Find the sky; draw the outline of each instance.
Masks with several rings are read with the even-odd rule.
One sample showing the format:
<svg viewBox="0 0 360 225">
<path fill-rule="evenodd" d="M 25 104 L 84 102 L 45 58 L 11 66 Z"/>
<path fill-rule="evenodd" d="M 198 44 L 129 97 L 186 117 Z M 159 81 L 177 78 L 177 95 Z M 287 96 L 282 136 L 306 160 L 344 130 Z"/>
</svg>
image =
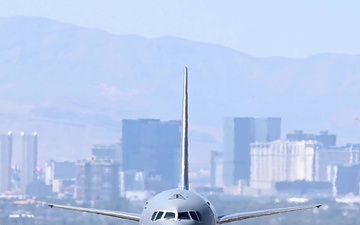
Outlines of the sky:
<svg viewBox="0 0 360 225">
<path fill-rule="evenodd" d="M 81 26 L 101 29 L 116 34 L 135 34 L 150 38 L 166 36 L 172 36 L 197 41 L 218 44 L 258 57 L 281 56 L 296 58 L 304 58 L 314 54 L 327 53 L 360 54 L 360 28 L 360 1 L 354 0 L 337 1 L 333 0 L 308 0 L 296 1 L 274 0 L 270 1 L 248 0 L 227 0 L 221 1 L 205 0 L 135 0 L 129 1 L 113 0 L 0 0 L 0 17 L 19 16 L 34 16 L 48 18 Z"/>
</svg>

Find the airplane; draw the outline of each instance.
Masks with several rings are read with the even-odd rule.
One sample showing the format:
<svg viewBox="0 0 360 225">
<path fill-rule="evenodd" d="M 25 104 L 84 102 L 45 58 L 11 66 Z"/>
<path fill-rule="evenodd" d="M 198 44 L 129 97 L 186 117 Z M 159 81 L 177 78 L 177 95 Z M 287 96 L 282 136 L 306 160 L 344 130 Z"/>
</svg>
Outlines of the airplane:
<svg viewBox="0 0 360 225">
<path fill-rule="evenodd" d="M 181 177 L 179 187 L 158 193 L 147 201 L 144 206 L 141 214 L 116 211 L 112 211 L 63 205 L 51 204 L 47 204 L 51 208 L 57 208 L 97 214 L 139 222 L 140 225 L 218 225 L 236 221 L 282 213 L 321 208 L 321 204 L 308 205 L 264 210 L 248 212 L 243 212 L 224 215 L 217 215 L 215 208 L 205 197 L 189 189 L 189 175 L 188 152 L 188 68 L 185 67 L 183 86 L 182 119 L 181 140 Z"/>
</svg>

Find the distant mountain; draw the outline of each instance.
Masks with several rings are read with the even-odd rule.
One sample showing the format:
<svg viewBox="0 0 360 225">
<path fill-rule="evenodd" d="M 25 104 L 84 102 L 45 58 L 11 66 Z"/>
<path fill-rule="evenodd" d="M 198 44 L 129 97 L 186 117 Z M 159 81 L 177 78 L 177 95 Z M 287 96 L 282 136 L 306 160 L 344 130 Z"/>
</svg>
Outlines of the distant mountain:
<svg viewBox="0 0 360 225">
<path fill-rule="evenodd" d="M 282 116 L 283 133 L 291 132 L 295 129 L 302 129 L 306 132 L 318 132 L 324 129 L 336 134 L 340 143 L 353 142 L 360 142 L 360 126 L 355 123 L 355 118 L 360 117 L 360 106 L 359 102 L 360 90 L 360 55 L 320 54 L 303 59 L 294 59 L 279 57 L 258 58 L 218 45 L 195 42 L 172 37 L 149 39 L 133 35 L 114 35 L 100 30 L 84 28 L 51 20 L 33 17 L 0 18 L 0 116 L 1 132 L 12 130 L 16 133 L 23 131 L 29 132 L 35 130 L 39 132 L 39 156 L 41 160 L 54 159 L 76 159 L 89 156 L 91 144 L 119 142 L 121 137 L 121 118 L 140 118 L 181 119 L 181 101 L 182 77 L 184 66 L 190 67 L 190 124 L 191 134 L 190 147 L 194 156 L 205 155 L 207 159 L 209 150 L 222 148 L 222 124 L 224 116 Z M 208 167 L 209 161 L 197 161 L 199 167 Z M 19 143 L 15 149 L 19 155 Z"/>
</svg>

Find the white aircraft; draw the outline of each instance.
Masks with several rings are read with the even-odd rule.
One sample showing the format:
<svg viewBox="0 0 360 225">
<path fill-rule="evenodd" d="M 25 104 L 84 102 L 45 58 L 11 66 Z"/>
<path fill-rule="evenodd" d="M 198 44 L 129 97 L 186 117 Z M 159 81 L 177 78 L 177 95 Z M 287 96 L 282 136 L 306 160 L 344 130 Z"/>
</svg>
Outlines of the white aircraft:
<svg viewBox="0 0 360 225">
<path fill-rule="evenodd" d="M 288 212 L 318 208 L 322 205 L 311 205 L 283 208 L 265 210 L 248 212 L 243 212 L 232 214 L 218 216 L 213 205 L 201 195 L 193 191 L 189 190 L 188 147 L 188 68 L 185 69 L 183 92 L 182 125 L 182 140 L 181 179 L 180 184 L 178 188 L 167 190 L 156 195 L 147 201 L 144 206 L 141 214 L 115 211 L 111 211 L 95 209 L 52 204 L 48 204 L 52 208 L 58 208 L 83 212 L 92 213 L 140 222 L 141 225 L 202 225 L 216 225 L 253 218 Z"/>
</svg>

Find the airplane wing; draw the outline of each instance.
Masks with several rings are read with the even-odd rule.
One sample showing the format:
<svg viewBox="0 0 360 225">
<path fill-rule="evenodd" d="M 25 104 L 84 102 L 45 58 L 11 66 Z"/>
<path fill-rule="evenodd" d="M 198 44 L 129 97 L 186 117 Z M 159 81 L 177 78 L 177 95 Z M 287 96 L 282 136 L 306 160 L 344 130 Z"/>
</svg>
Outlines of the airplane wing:
<svg viewBox="0 0 360 225">
<path fill-rule="evenodd" d="M 248 219 L 258 217 L 265 216 L 282 213 L 297 211 L 302 210 L 312 209 L 321 207 L 321 205 L 317 204 L 319 205 L 310 205 L 295 207 L 282 208 L 265 210 L 255 211 L 251 212 L 237 213 L 227 215 L 219 216 L 218 219 L 218 224 L 222 224 L 230 222 Z"/>
<path fill-rule="evenodd" d="M 69 210 L 71 210 L 83 212 L 92 213 L 108 216 L 124 219 L 131 220 L 139 222 L 140 220 L 140 214 L 129 213 L 125 212 L 115 211 L 102 210 L 87 208 L 77 207 L 61 205 L 52 204 L 48 204 L 49 207 L 52 208 L 59 208 Z"/>
</svg>

